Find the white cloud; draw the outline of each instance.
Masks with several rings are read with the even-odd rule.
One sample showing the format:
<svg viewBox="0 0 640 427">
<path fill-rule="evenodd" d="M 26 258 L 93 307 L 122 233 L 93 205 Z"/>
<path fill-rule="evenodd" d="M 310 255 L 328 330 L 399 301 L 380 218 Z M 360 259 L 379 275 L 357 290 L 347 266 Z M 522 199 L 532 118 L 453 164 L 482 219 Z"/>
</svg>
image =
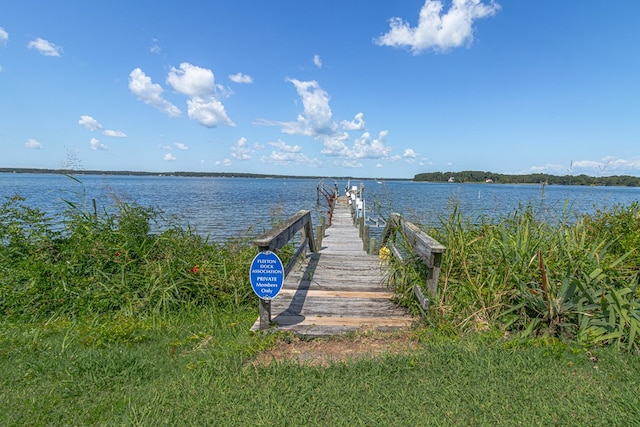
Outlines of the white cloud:
<svg viewBox="0 0 640 427">
<path fill-rule="evenodd" d="M 319 85 L 316 81 L 302 81 L 295 79 L 286 79 L 293 84 L 302 100 L 304 111 L 299 114 L 296 121 L 282 122 L 257 121 L 258 124 L 281 126 L 281 132 L 289 134 L 296 134 L 308 136 L 332 135 L 336 132 L 337 126 L 332 120 L 332 113 L 329 103 L 330 96 Z"/>
<path fill-rule="evenodd" d="M 212 97 L 207 98 L 195 97 L 187 100 L 189 118 L 197 121 L 202 125 L 210 128 L 219 125 L 223 125 L 236 126 L 227 115 L 223 104 L 219 101 Z"/>
<path fill-rule="evenodd" d="M 598 161 L 588 160 L 573 161 L 569 170 L 565 167 L 559 167 L 557 168 L 559 172 L 584 173 L 600 175 L 613 174 L 629 174 L 636 175 L 640 170 L 640 159 L 625 159 L 608 156 Z M 546 171 L 551 170 L 551 164 L 543 167 L 537 167 Z"/>
<path fill-rule="evenodd" d="M 583 161 L 577 161 L 573 162 L 573 168 L 576 169 L 581 169 L 598 168 L 602 166 L 601 162 L 585 160 L 581 160 Z"/>
<path fill-rule="evenodd" d="M 130 91 L 140 100 L 146 104 L 150 105 L 165 113 L 171 117 L 177 117 L 181 115 L 181 111 L 174 105 L 162 97 L 163 90 L 161 86 L 152 82 L 152 81 L 140 68 L 136 68 L 130 73 L 129 86 Z"/>
<path fill-rule="evenodd" d="M 415 28 L 398 17 L 390 18 L 390 31 L 376 39 L 375 43 L 382 46 L 403 47 L 408 47 L 415 55 L 429 49 L 437 51 L 447 51 L 448 49 L 472 44 L 473 38 L 473 24 L 475 20 L 493 15 L 500 9 L 500 5 L 493 0 L 486 4 L 479 0 L 453 0 L 449 9 L 446 13 L 442 14 L 443 2 L 439 0 L 426 0 L 420 11 L 418 24 Z"/>
<path fill-rule="evenodd" d="M 347 121 L 345 120 L 341 122 L 341 124 L 342 128 L 348 131 L 357 131 L 364 130 L 365 126 L 365 123 L 363 118 L 364 114 L 362 112 L 358 113 L 357 113 L 353 121 Z"/>
<path fill-rule="evenodd" d="M 283 152 L 295 153 L 300 152 L 302 151 L 302 147 L 299 145 L 289 145 L 284 142 L 280 140 L 279 140 L 275 142 L 269 142 L 269 146 L 270 145 L 274 147 Z"/>
<path fill-rule="evenodd" d="M 383 158 L 388 156 L 391 150 L 391 148 L 385 145 L 385 140 L 388 134 L 388 131 L 381 131 L 379 134 L 377 139 L 371 139 L 371 135 L 367 132 L 364 133 L 361 138 L 355 140 L 353 150 L 353 157 L 360 159 L 366 158 L 371 159 Z"/>
<path fill-rule="evenodd" d="M 92 131 L 94 131 L 102 128 L 102 126 L 97 120 L 90 116 L 86 115 L 82 115 L 78 123 L 86 129 Z"/>
<path fill-rule="evenodd" d="M 98 139 L 94 138 L 93 137 L 90 141 L 90 145 L 92 150 L 107 150 L 108 148 L 107 146 L 101 143 Z"/>
<path fill-rule="evenodd" d="M 150 52 L 154 54 L 159 54 L 163 51 L 162 50 L 158 43 L 158 39 L 154 39 L 156 38 L 152 39 L 152 45 L 150 49 Z"/>
<path fill-rule="evenodd" d="M 409 148 L 406 148 L 403 155 L 404 158 L 409 158 L 414 159 L 418 157 L 418 155 L 413 149 Z"/>
<path fill-rule="evenodd" d="M 602 161 L 603 165 L 603 169 L 607 169 L 616 171 L 621 170 L 631 170 L 629 169 L 640 170 L 640 159 L 620 159 L 611 156 L 605 157 Z"/>
<path fill-rule="evenodd" d="M 360 162 L 356 160 L 343 160 L 339 162 L 335 162 L 334 164 L 339 167 L 350 168 L 362 168 L 363 164 Z"/>
<path fill-rule="evenodd" d="M 170 153 L 166 153 L 163 157 L 163 160 L 168 161 L 175 161 L 177 160 L 176 157 L 172 156 L 174 155 Z"/>
<path fill-rule="evenodd" d="M 316 54 L 313 58 L 314 65 L 319 68 L 322 68 L 323 62 L 322 64 L 322 60 L 320 56 Z"/>
<path fill-rule="evenodd" d="M 271 152 L 269 156 L 265 156 L 261 158 L 262 162 L 277 164 L 281 165 L 284 164 L 289 164 L 304 165 L 312 167 L 317 167 L 321 165 L 321 162 L 316 159 L 311 159 L 302 153 L 302 147 L 298 145 L 289 145 L 279 139 L 278 141 L 268 143 L 277 149 Z"/>
<path fill-rule="evenodd" d="M 251 76 L 243 74 L 244 73 L 237 73 L 232 75 L 231 76 L 230 74 L 229 79 L 235 83 L 242 84 L 249 84 L 253 83 L 253 79 Z"/>
<path fill-rule="evenodd" d="M 60 57 L 63 51 L 62 47 L 57 46 L 54 44 L 44 39 L 40 38 L 36 38 L 28 43 L 27 47 L 35 49 L 41 53 L 42 55 Z"/>
<path fill-rule="evenodd" d="M 6 44 L 9 39 L 9 35 L 3 27 L 0 27 L 0 46 L 6 46 Z"/>
<path fill-rule="evenodd" d="M 322 164 L 316 159 L 311 159 L 302 153 L 298 152 L 276 151 L 272 151 L 268 157 L 261 157 L 263 162 L 281 165 L 288 164 L 303 165 L 311 167 L 317 167 Z"/>
<path fill-rule="evenodd" d="M 188 146 L 187 146 L 183 143 L 175 142 L 174 145 L 177 149 L 184 151 L 185 151 L 189 150 Z"/>
<path fill-rule="evenodd" d="M 421 166 L 432 165 L 434 165 L 434 162 L 432 161 L 427 157 L 422 157 L 424 158 L 421 158 L 418 164 Z"/>
<path fill-rule="evenodd" d="M 107 129 L 103 131 L 103 134 L 107 136 L 114 137 L 122 138 L 127 137 L 126 133 L 123 132 L 119 130 L 117 130 Z"/>
<path fill-rule="evenodd" d="M 78 123 L 78 124 L 82 126 L 86 129 L 90 131 L 95 131 L 103 128 L 102 124 L 94 118 L 88 115 L 82 115 Z M 118 137 L 122 138 L 128 136 L 124 132 L 117 130 L 105 129 L 103 132 L 104 135 L 112 137 Z"/>
<path fill-rule="evenodd" d="M 187 63 L 181 63 L 179 69 L 172 67 L 167 76 L 166 80 L 177 92 L 190 97 L 204 97 L 215 94 L 215 81 L 213 72 L 209 69 L 203 68 Z"/>
<path fill-rule="evenodd" d="M 3 27 L 0 27 L 0 47 L 4 47 L 6 46 L 9 39 L 9 35 Z M 3 72 L 3 68 L 1 64 L 0 67 L 0 73 Z"/>
<path fill-rule="evenodd" d="M 215 127 L 219 125 L 225 125 L 234 126 L 234 124 L 228 116 L 223 105 L 215 96 L 216 88 L 214 75 L 211 70 L 193 65 L 188 63 L 181 63 L 179 69 L 172 67 L 167 76 L 167 83 L 173 87 L 176 91 L 191 98 L 187 101 L 188 111 L 188 116 L 202 125 L 206 127 Z"/>
<path fill-rule="evenodd" d="M 226 158 L 224 160 L 220 161 L 216 161 L 215 164 L 217 166 L 229 166 L 233 163 L 232 162 L 230 159 Z"/>
<path fill-rule="evenodd" d="M 25 147 L 29 148 L 30 149 L 41 149 L 43 146 L 40 142 L 34 139 L 28 139 L 26 143 L 25 142 Z"/>
<path fill-rule="evenodd" d="M 324 148 L 320 153 L 331 156 L 344 157 L 349 157 L 350 153 L 345 141 L 349 141 L 349 136 L 346 132 L 341 134 L 324 138 L 323 144 Z"/>
<path fill-rule="evenodd" d="M 365 129 L 364 113 L 357 113 L 352 121 L 343 120 L 339 125 L 346 131 L 339 133 L 337 123 L 332 120 L 332 113 L 329 103 L 330 97 L 320 86 L 316 81 L 301 81 L 294 79 L 286 79 L 294 85 L 303 104 L 303 112 L 298 114 L 297 121 L 281 122 L 262 120 L 256 120 L 255 124 L 263 125 L 280 126 L 283 133 L 310 136 L 323 142 L 322 154 L 335 157 L 341 157 L 346 159 L 387 158 L 392 149 L 386 145 L 385 141 L 388 131 L 382 131 L 377 139 L 372 139 L 370 134 L 366 132 L 359 138 L 355 140 L 352 149 L 347 145 L 349 138 L 348 131 L 356 131 Z M 270 159 L 276 158 L 282 154 L 277 154 Z"/>
<path fill-rule="evenodd" d="M 247 139 L 245 137 L 241 137 L 231 148 L 232 155 L 235 159 L 244 161 L 250 159 L 252 151 L 249 147 L 247 143 Z"/>
</svg>

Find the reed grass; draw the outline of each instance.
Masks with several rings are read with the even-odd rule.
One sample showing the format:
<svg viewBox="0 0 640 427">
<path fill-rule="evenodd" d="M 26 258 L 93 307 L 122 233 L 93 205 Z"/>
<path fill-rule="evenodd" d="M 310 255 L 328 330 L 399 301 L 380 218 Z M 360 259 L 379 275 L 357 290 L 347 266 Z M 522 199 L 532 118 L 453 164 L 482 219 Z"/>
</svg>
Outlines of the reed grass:
<svg viewBox="0 0 640 427">
<path fill-rule="evenodd" d="M 615 206 L 609 209 L 597 209 L 594 214 L 580 216 L 574 221 L 567 221 L 569 215 L 563 214 L 557 222 L 540 220 L 531 206 L 520 207 L 510 214 L 496 218 L 466 219 L 455 207 L 449 217 L 443 219 L 440 227 L 428 231 L 447 248 L 443 262 L 437 303 L 432 305 L 431 316 L 458 332 L 492 330 L 517 336 L 548 336 L 577 341 L 581 345 L 609 344 L 637 352 L 640 344 L 640 294 L 639 290 L 640 205 L 633 203 L 627 206 Z M 414 303 L 409 288 L 423 275 L 415 261 L 392 265 L 390 277 L 407 277 L 411 280 L 392 283 L 401 295 L 409 296 L 408 304 Z"/>
<path fill-rule="evenodd" d="M 158 234 L 150 234 L 151 223 L 162 219 L 159 212 L 149 208 L 118 202 L 113 212 L 94 216 L 74 207 L 65 213 L 58 230 L 52 226 L 53 221 L 37 210 L 29 208 L 18 195 L 0 204 L 0 315 L 28 319 L 44 319 L 63 315 L 68 316 L 91 315 L 98 313 L 151 314 L 180 310 L 187 306 L 203 306 L 236 307 L 249 303 L 252 292 L 246 276 L 247 265 L 255 254 L 255 249 L 244 240 L 230 240 L 219 243 L 213 243 L 191 231 L 170 223 Z"/>
</svg>

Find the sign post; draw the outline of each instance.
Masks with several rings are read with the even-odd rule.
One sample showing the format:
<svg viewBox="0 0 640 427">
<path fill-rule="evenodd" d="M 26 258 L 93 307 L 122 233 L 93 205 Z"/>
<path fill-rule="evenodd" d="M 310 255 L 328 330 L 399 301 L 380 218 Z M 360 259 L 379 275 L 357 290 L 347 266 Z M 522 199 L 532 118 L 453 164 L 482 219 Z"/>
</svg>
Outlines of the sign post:
<svg viewBox="0 0 640 427">
<path fill-rule="evenodd" d="M 282 288 L 284 280 L 284 268 L 282 263 L 278 256 L 273 252 L 269 251 L 264 251 L 257 254 L 253 260 L 250 269 L 250 281 L 254 292 L 260 299 L 260 329 L 265 329 L 269 327 L 271 322 L 271 300 L 277 296 Z"/>
</svg>

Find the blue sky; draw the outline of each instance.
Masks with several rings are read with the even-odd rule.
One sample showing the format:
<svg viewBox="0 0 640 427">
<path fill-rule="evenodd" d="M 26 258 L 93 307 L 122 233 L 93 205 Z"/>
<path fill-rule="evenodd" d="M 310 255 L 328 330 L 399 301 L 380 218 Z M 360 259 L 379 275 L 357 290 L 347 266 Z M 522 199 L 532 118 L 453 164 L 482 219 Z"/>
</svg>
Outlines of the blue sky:
<svg viewBox="0 0 640 427">
<path fill-rule="evenodd" d="M 396 2 L 376 0 L 244 0 L 164 2 L 142 0 L 110 2 L 3 0 L 0 4 L 0 167 L 58 168 L 72 162 L 85 169 L 108 170 L 238 172 L 294 175 L 411 178 L 420 172 L 480 170 L 511 174 L 532 173 L 607 175 L 622 174 L 640 176 L 640 6 L 638 0 L 603 1 L 553 0 L 405 0 Z"/>
</svg>

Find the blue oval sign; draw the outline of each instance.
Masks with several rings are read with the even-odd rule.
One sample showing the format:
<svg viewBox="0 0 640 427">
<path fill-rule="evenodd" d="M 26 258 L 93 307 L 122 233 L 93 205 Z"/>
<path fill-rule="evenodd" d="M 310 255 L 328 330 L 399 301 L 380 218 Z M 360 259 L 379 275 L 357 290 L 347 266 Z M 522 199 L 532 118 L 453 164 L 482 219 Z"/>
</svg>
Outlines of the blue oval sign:
<svg viewBox="0 0 640 427">
<path fill-rule="evenodd" d="M 270 251 L 265 251 L 257 254 L 253 259 L 250 270 L 250 280 L 253 290 L 259 298 L 267 300 L 275 298 L 282 288 L 284 280 L 284 268 L 282 262 L 276 254 Z"/>
</svg>

